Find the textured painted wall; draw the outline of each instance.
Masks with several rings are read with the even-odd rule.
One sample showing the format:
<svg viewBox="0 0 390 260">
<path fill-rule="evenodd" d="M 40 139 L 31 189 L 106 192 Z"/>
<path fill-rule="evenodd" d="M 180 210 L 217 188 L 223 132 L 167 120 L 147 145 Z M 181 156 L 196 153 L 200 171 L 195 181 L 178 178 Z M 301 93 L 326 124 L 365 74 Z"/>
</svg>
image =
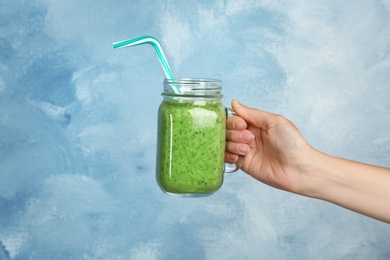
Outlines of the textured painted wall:
<svg viewBox="0 0 390 260">
<path fill-rule="evenodd" d="M 227 176 L 221 190 L 211 197 L 199 199 L 180 199 L 163 195 L 155 182 L 156 114 L 161 98 L 163 73 L 151 46 L 140 46 L 130 49 L 112 50 L 112 42 L 144 35 L 152 35 L 160 39 L 175 76 L 219 78 L 223 81 L 225 106 L 234 98 L 250 106 L 286 115 L 297 125 L 310 143 L 318 149 L 334 155 L 390 167 L 390 1 L 257 1 L 253 0 L 175 1 L 0 0 L 0 259 L 369 259 L 388 259 L 390 255 L 390 226 L 327 203 L 275 190 L 255 181 L 242 172 Z"/>
</svg>

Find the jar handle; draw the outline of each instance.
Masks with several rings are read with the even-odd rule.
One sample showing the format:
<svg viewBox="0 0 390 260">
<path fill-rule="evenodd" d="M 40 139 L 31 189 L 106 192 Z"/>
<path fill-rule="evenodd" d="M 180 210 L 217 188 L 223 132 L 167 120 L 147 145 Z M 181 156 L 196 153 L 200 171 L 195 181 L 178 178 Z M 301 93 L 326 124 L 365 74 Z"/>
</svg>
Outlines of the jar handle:
<svg viewBox="0 0 390 260">
<path fill-rule="evenodd" d="M 244 158 L 241 156 L 239 156 L 239 158 L 237 162 L 233 164 L 225 163 L 224 168 L 224 172 L 227 173 L 233 173 L 241 169 L 241 168 L 243 164 Z M 229 108 L 225 108 L 226 112 L 226 118 L 228 118 L 232 116 L 237 115 L 235 111 L 233 109 Z"/>
</svg>

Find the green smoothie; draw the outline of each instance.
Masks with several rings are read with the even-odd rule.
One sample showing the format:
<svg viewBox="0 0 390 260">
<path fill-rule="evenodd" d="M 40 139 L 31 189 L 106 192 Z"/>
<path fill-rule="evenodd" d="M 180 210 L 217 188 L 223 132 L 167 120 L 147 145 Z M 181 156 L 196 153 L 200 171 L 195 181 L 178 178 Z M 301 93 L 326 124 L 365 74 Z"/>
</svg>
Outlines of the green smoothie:
<svg viewBox="0 0 390 260">
<path fill-rule="evenodd" d="M 212 194 L 222 186 L 224 162 L 226 118 L 225 110 L 220 101 L 186 101 L 164 100 L 159 107 L 158 128 L 157 167 L 156 165 L 157 181 L 162 190 L 169 194 L 180 194 L 186 196 L 199 196 Z"/>
</svg>

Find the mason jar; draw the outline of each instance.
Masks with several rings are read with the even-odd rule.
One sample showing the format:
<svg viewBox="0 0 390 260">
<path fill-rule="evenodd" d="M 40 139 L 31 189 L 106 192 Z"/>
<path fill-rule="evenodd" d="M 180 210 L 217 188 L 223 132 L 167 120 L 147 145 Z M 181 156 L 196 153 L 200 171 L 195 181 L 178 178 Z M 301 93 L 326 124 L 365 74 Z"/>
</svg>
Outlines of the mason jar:
<svg viewBox="0 0 390 260">
<path fill-rule="evenodd" d="M 173 80 L 165 79 L 164 84 L 163 99 L 158 112 L 158 133 L 156 173 L 157 181 L 162 191 L 170 195 L 186 197 L 198 197 L 211 195 L 219 189 L 223 183 L 224 169 L 224 157 L 226 137 L 226 110 L 221 101 L 222 95 L 222 84 L 220 80 L 208 79 L 177 78 Z"/>
</svg>

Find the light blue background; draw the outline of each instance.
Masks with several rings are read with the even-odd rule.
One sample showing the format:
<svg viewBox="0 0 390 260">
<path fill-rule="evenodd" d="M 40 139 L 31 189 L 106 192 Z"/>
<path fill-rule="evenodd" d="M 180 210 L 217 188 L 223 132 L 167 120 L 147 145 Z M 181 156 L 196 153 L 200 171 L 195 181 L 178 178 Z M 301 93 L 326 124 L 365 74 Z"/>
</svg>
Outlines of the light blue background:
<svg viewBox="0 0 390 260">
<path fill-rule="evenodd" d="M 254 180 L 242 172 L 227 176 L 221 190 L 211 197 L 199 199 L 182 199 L 165 196 L 155 182 L 156 117 L 164 75 L 152 46 L 141 46 L 113 51 L 112 42 L 151 34 L 161 41 L 175 76 L 219 78 L 223 81 L 225 106 L 234 98 L 248 105 L 284 115 L 296 124 L 309 142 L 318 149 L 333 155 L 390 167 L 390 0 L 355 1 L 275 1 L 237 0 L 189 1 L 17 0 L 0 0 L 0 259 L 331 259 L 390 259 L 390 226 L 327 203 L 273 189 Z"/>
</svg>

